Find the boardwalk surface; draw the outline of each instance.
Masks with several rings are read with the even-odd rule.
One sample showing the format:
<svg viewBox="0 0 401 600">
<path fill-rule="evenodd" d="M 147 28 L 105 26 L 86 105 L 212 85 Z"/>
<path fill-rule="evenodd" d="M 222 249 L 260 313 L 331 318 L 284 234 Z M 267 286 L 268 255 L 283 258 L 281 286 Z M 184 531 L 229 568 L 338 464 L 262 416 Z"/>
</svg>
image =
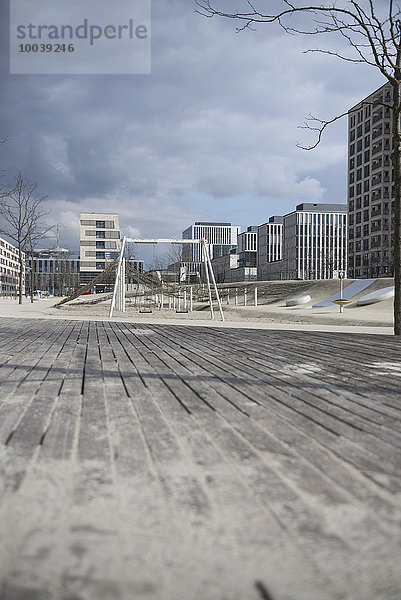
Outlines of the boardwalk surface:
<svg viewBox="0 0 401 600">
<path fill-rule="evenodd" d="M 1 443 L 0 556 L 0 600 L 401 600 L 401 534 L 401 358 L 399 341 L 389 336 L 197 328 L 100 322 L 0 319 L 0 439 Z"/>
</svg>

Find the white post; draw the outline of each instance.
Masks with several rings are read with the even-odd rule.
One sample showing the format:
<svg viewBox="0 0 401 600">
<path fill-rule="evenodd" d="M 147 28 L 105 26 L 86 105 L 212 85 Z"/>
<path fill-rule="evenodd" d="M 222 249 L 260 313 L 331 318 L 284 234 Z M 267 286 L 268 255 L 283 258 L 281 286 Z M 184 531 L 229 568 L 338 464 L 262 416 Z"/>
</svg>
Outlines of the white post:
<svg viewBox="0 0 401 600">
<path fill-rule="evenodd" d="M 185 288 L 184 293 L 184 310 L 187 310 L 187 292 Z"/>
<path fill-rule="evenodd" d="M 174 295 L 173 300 L 173 310 L 176 310 L 176 298 Z"/>
<path fill-rule="evenodd" d="M 169 298 L 168 308 L 171 309 L 172 305 L 172 299 L 170 295 Z"/>
<path fill-rule="evenodd" d="M 179 290 L 178 301 L 178 311 L 182 310 L 181 309 L 181 293 Z"/>
<path fill-rule="evenodd" d="M 162 291 L 161 293 L 160 304 L 162 310 L 164 306 L 164 296 Z"/>
<path fill-rule="evenodd" d="M 227 290 L 227 305 L 231 304 L 230 303 L 230 299 L 229 290 Z"/>
<path fill-rule="evenodd" d="M 121 303 L 122 307 L 122 311 L 125 312 L 126 310 L 126 304 L 125 275 L 125 271 L 126 261 L 124 257 L 122 263 L 121 284 L 121 289 L 122 301 Z"/>
<path fill-rule="evenodd" d="M 194 311 L 193 310 L 193 289 L 191 285 L 190 290 L 190 312 Z"/>
<path fill-rule="evenodd" d="M 247 289 L 245 286 L 244 291 L 244 306 L 247 306 Z"/>
<path fill-rule="evenodd" d="M 113 317 L 112 316 L 116 301 L 119 282 L 121 279 L 121 270 L 126 239 L 125 235 L 123 238 L 118 264 L 116 272 L 116 278 L 113 293 L 112 300 L 109 313 L 109 318 Z M 125 280 L 123 283 L 123 292 L 125 297 Z"/>
<path fill-rule="evenodd" d="M 254 289 L 254 304 L 256 308 L 258 305 L 258 289 L 256 286 Z"/>
<path fill-rule="evenodd" d="M 207 256 L 208 256 L 207 251 L 206 242 L 202 237 L 202 242 L 204 253 L 204 266 L 206 274 L 209 300 L 211 319 L 214 319 L 214 315 L 211 290 L 209 274 Z"/>
<path fill-rule="evenodd" d="M 223 312 L 222 305 L 215 278 L 211 263 L 210 256 L 204 240 L 204 245 L 206 253 L 208 265 L 210 270 L 210 274 L 213 284 L 219 309 L 220 313 L 221 319 L 224 323 L 225 320 Z"/>
<path fill-rule="evenodd" d="M 235 306 L 239 305 L 238 304 L 238 288 L 235 288 Z"/>
</svg>

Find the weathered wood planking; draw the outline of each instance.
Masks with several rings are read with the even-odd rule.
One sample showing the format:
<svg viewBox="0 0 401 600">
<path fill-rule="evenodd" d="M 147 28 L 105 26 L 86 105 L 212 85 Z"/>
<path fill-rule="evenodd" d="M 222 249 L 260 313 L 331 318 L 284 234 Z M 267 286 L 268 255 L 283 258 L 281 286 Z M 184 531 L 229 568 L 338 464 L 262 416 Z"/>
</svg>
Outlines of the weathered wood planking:
<svg viewBox="0 0 401 600">
<path fill-rule="evenodd" d="M 310 600 L 397 598 L 401 583 L 398 557 L 400 548 L 401 436 L 401 361 L 398 340 L 384 336 L 374 336 L 154 325 L 101 322 L 0 319 L 0 430 L 2 479 L 0 517 L 3 560 L 0 564 L 1 600 L 122 598 L 153 598 L 157 600 L 257 600 L 264 597 Z"/>
</svg>

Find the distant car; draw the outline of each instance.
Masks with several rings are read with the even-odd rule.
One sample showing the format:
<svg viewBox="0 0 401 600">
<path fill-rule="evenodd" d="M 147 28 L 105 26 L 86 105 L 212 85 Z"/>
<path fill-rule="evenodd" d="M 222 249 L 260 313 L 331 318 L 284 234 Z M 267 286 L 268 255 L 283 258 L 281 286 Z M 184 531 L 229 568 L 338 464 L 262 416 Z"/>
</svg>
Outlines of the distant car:
<svg viewBox="0 0 401 600">
<path fill-rule="evenodd" d="M 82 293 L 81 295 L 89 295 L 93 293 L 92 290 L 93 289 L 91 289 L 87 290 L 88 291 Z M 74 294 L 75 293 L 80 291 L 80 288 L 78 288 L 74 290 Z"/>
</svg>

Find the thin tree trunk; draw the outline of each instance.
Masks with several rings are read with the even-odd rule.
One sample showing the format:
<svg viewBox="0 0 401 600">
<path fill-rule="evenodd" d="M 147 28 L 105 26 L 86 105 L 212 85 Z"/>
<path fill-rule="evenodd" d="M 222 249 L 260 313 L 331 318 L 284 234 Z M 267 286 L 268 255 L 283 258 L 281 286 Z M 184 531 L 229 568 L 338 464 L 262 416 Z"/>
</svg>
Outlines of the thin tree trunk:
<svg viewBox="0 0 401 600">
<path fill-rule="evenodd" d="M 394 194 L 395 200 L 394 223 L 394 234 L 393 249 L 394 271 L 395 295 L 394 300 L 394 331 L 395 335 L 401 335 L 401 238 L 401 128 L 400 123 L 401 101 L 401 92 L 400 73 L 396 73 L 397 83 L 393 84 L 393 123 L 392 123 L 394 147 L 392 155 L 392 160 L 394 171 Z"/>
<path fill-rule="evenodd" d="M 35 280 L 35 266 L 33 253 L 33 249 L 32 244 L 30 249 L 31 257 L 31 303 L 35 302 L 34 301 Z"/>
<path fill-rule="evenodd" d="M 20 245 L 19 246 L 19 266 L 20 264 L 18 283 L 18 290 L 19 304 L 22 304 L 22 300 L 23 274 L 23 262 L 22 249 Z"/>
</svg>

